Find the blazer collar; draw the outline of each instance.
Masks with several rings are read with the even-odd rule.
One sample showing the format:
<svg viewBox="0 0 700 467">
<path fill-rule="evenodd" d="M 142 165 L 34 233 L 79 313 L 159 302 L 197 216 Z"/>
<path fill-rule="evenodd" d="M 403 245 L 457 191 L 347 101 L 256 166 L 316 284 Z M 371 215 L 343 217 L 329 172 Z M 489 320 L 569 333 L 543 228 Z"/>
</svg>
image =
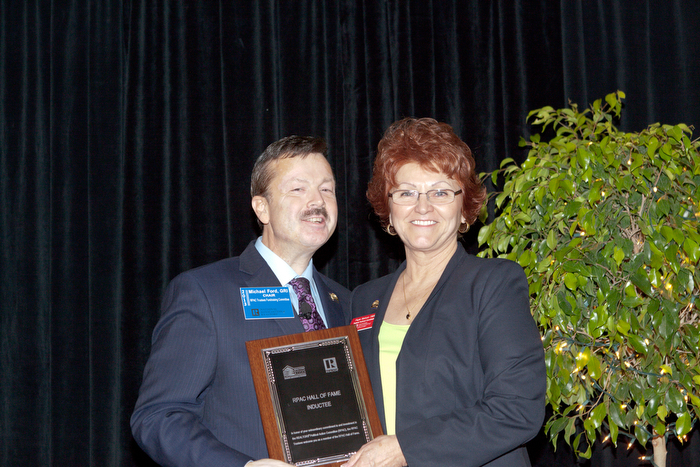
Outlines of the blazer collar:
<svg viewBox="0 0 700 467">
<path fill-rule="evenodd" d="M 467 255 L 467 254 L 460 242 L 457 249 L 448 263 L 431 293 L 426 300 L 426 304 L 430 301 L 432 297 L 442 289 L 450 278 L 454 271 Z M 375 323 L 379 323 L 383 322 L 390 298 L 402 272 L 406 269 L 406 261 L 404 261 L 391 276 L 390 282 L 388 284 L 383 296 L 379 297 L 379 305 L 375 313 Z M 379 326 L 373 326 L 373 342 L 378 342 Z M 428 319 L 428 316 L 423 316 L 419 313 L 415 320 L 421 320 Z"/>
</svg>

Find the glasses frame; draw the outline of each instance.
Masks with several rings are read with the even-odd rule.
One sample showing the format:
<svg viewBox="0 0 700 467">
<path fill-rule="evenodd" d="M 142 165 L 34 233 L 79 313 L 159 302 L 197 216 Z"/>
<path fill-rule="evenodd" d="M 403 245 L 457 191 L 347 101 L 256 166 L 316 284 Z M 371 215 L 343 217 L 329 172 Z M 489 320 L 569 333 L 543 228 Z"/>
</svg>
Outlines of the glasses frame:
<svg viewBox="0 0 700 467">
<path fill-rule="evenodd" d="M 414 205 L 418 203 L 420 199 L 420 195 L 425 195 L 428 202 L 433 205 L 446 205 L 450 204 L 455 201 L 457 195 L 462 194 L 463 190 L 441 189 L 428 190 L 427 192 L 419 192 L 416 190 L 401 189 L 403 190 L 397 190 L 388 193 L 388 198 L 392 200 L 392 202 L 398 205 L 409 206 Z M 415 202 L 411 203 L 405 203 L 397 202 L 393 197 L 394 194 L 401 192 L 413 192 L 417 193 L 417 197 L 415 198 Z M 439 202 L 435 203 L 431 197 L 430 193 L 435 193 L 437 192 L 452 192 L 453 196 L 451 200 L 447 202 Z"/>
</svg>

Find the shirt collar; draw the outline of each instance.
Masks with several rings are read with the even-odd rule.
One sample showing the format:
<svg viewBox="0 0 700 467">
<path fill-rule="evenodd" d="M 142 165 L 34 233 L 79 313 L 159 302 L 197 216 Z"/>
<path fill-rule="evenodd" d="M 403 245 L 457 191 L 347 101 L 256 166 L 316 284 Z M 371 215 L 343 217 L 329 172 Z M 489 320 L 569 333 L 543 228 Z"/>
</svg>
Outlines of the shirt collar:
<svg viewBox="0 0 700 467">
<path fill-rule="evenodd" d="M 262 241 L 262 235 L 256 241 L 255 246 L 257 250 L 272 270 L 275 275 L 278 279 L 281 285 L 285 285 L 297 276 L 297 274 L 292 267 L 266 246 Z M 301 276 L 307 278 L 313 285 L 313 260 L 310 260 L 309 263 Z"/>
</svg>

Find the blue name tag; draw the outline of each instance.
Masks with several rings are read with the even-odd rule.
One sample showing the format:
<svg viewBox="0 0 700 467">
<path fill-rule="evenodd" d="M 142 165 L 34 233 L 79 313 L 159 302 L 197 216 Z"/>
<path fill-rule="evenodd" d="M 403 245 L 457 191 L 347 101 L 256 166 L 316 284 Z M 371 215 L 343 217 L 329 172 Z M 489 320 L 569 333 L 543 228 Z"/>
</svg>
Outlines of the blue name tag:
<svg viewBox="0 0 700 467">
<path fill-rule="evenodd" d="M 271 319 L 294 318 L 295 316 L 290 297 L 290 293 L 288 287 L 252 287 L 250 288 L 240 288 L 242 304 L 244 311 L 245 319 L 249 320 L 262 319 Z"/>
</svg>

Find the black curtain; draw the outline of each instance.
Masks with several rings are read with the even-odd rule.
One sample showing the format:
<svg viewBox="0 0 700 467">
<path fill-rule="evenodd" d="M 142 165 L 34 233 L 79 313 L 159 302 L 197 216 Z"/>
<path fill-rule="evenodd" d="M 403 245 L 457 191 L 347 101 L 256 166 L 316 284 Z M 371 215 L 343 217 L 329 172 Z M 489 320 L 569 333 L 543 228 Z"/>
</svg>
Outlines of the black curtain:
<svg viewBox="0 0 700 467">
<path fill-rule="evenodd" d="M 584 106 L 618 88 L 628 95 L 620 127 L 636 131 L 653 122 L 700 124 L 700 4 L 694 0 L 638 1 L 350 0 L 194 0 L 182 1 L 108 0 L 1 0 L 0 11 L 0 466 L 143 466 L 151 464 L 133 442 L 128 425 L 165 284 L 180 271 L 239 253 L 257 234 L 249 200 L 250 172 L 255 158 L 270 142 L 292 133 L 325 136 L 331 146 L 330 160 L 336 172 L 341 219 L 337 233 L 315 258 L 322 271 L 350 288 L 393 270 L 401 259 L 401 247 L 377 228 L 364 197 L 377 142 L 390 122 L 405 116 L 430 116 L 449 123 L 474 150 L 480 171 L 492 171 L 504 157 L 524 158 L 516 142 L 533 130 L 524 122 L 528 111 L 546 105 L 561 107 L 572 101 Z M 564 447 L 555 453 L 542 440 L 532 446 L 533 460 L 541 465 L 574 465 Z M 599 446 L 590 465 L 636 465 L 636 454 Z M 697 443 L 673 449 L 671 465 L 699 465 Z M 474 232 L 465 240 L 472 251 L 477 249 Z"/>
</svg>

